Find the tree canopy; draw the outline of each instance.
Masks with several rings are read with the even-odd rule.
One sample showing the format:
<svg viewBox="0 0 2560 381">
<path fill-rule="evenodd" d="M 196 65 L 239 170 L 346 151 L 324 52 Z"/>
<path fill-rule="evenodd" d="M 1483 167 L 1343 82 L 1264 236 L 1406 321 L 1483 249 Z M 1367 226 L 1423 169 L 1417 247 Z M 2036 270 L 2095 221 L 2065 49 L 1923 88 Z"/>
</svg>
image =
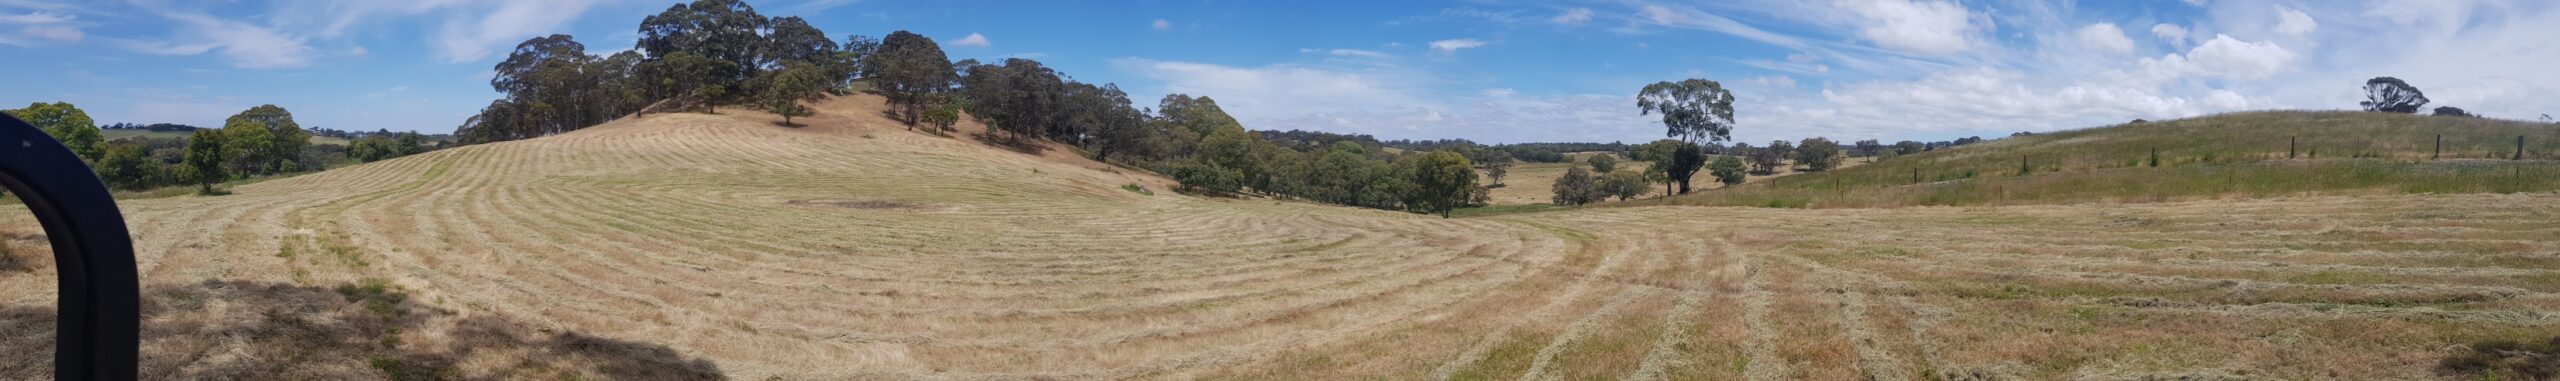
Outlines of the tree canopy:
<svg viewBox="0 0 2560 381">
<path fill-rule="evenodd" d="M 2418 113 L 2429 101 L 2423 92 L 2401 80 L 2393 77 L 2377 77 L 2368 80 L 2364 87 L 2368 100 L 2360 103 L 2366 111 L 2377 112 Z"/>
<path fill-rule="evenodd" d="M 1600 187 L 1600 179 L 1591 172 L 1580 167 L 1576 166 L 1567 169 L 1566 173 L 1553 182 L 1552 190 L 1553 194 L 1551 201 L 1557 205 L 1581 205 L 1598 201 L 1607 196 Z"/>
<path fill-rule="evenodd" d="M 1803 139 L 1794 151 L 1793 159 L 1796 164 L 1803 166 L 1809 171 L 1826 171 L 1837 168 L 1843 163 L 1845 157 L 1839 144 L 1827 138 L 1814 137 Z"/>
<path fill-rule="evenodd" d="M 1660 82 L 1643 87 L 1637 97 L 1637 106 L 1645 114 L 1660 114 L 1668 135 L 1691 143 L 1729 140 L 1734 121 L 1733 110 L 1734 96 L 1715 81 L 1694 78 L 1676 82 Z"/>
<path fill-rule="evenodd" d="M 292 114 L 283 108 L 271 104 L 254 107 L 228 118 L 221 130 L 226 157 L 232 161 L 232 167 L 240 174 L 270 174 L 303 170 L 296 161 L 303 148 L 309 144 L 310 136 L 293 118 Z"/>
<path fill-rule="evenodd" d="M 103 134 L 86 112 L 67 102 L 43 103 L 39 102 L 20 109 L 5 110 L 7 114 L 26 122 L 60 142 L 84 160 L 96 161 L 103 156 Z"/>
<path fill-rule="evenodd" d="M 1450 211 L 1467 204 L 1477 191 L 1477 175 L 1468 159 L 1458 153 L 1445 151 L 1435 151 L 1418 157 L 1414 166 L 1413 180 L 1415 187 L 1406 202 L 1414 211 L 1441 214 L 1445 219 Z"/>
<path fill-rule="evenodd" d="M 861 65 L 873 81 L 874 87 L 887 97 L 899 119 L 910 125 L 917 123 L 920 115 L 935 95 L 948 91 L 955 79 L 954 66 L 936 42 L 921 35 L 901 30 L 885 36 L 875 53 L 863 59 Z"/>
<path fill-rule="evenodd" d="M 1717 142 L 1729 140 L 1734 121 L 1734 96 L 1715 81 L 1694 78 L 1676 82 L 1660 82 L 1646 86 L 1637 95 L 1637 105 L 1643 114 L 1660 114 L 1666 129 L 1666 135 L 1692 145 L 1704 142 Z M 1680 157 L 1676 157 L 1668 171 L 1672 178 L 1680 179 L 1680 193 L 1688 193 L 1691 187 L 1686 179 L 1696 172 L 1700 162 L 1679 162 Z M 1691 156 L 1701 160 L 1704 156 Z"/>
</svg>

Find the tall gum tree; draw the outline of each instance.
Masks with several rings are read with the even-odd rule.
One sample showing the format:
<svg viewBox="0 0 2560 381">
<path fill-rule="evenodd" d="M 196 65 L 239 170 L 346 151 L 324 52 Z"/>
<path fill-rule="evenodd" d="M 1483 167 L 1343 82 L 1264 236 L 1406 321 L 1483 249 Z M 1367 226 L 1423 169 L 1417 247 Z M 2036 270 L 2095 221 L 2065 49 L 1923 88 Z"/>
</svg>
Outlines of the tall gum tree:
<svg viewBox="0 0 2560 381">
<path fill-rule="evenodd" d="M 1672 161 L 1666 169 L 1668 175 L 1679 184 L 1679 193 L 1684 194 L 1691 192 L 1690 179 L 1704 164 L 1704 155 L 1698 152 L 1700 143 L 1728 141 L 1734 124 L 1733 111 L 1734 96 L 1715 81 L 1694 78 L 1676 82 L 1660 82 L 1643 87 L 1637 97 L 1637 105 L 1645 115 L 1660 114 L 1668 136 L 1679 139 L 1684 143 L 1672 156 Z"/>
</svg>

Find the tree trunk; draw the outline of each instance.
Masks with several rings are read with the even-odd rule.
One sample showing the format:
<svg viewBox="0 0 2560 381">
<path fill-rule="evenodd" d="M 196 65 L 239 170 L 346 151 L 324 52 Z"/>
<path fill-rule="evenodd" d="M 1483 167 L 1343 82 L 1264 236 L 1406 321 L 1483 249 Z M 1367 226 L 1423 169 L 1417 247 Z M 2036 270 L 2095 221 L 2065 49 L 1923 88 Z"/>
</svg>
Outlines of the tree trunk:
<svg viewBox="0 0 2560 381">
<path fill-rule="evenodd" d="M 1679 185 L 1679 194 L 1689 194 L 1692 189 L 1690 185 L 1690 180 L 1686 179 L 1682 179 L 1678 181 Z"/>
</svg>

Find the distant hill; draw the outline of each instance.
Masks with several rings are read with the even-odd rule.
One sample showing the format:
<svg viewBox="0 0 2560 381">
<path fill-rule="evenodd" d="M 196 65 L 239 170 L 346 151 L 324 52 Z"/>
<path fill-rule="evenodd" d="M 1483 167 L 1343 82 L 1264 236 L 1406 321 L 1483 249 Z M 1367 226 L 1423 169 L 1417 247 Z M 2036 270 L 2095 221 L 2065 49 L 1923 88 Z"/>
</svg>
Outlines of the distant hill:
<svg viewBox="0 0 2560 381">
<path fill-rule="evenodd" d="M 2486 119 L 2357 112 L 2264 111 L 2227 114 L 2169 121 L 2128 124 L 2022 136 L 1898 157 L 1854 168 L 1791 177 L 1768 184 L 1708 191 L 1633 205 L 1662 204 L 1801 207 L 1878 207 L 1922 205 L 1976 205 L 2162 201 L 2320 194 L 2524 192 L 2560 190 L 2560 125 Z M 2523 137 L 2523 161 L 2516 160 L 2518 138 Z"/>
</svg>

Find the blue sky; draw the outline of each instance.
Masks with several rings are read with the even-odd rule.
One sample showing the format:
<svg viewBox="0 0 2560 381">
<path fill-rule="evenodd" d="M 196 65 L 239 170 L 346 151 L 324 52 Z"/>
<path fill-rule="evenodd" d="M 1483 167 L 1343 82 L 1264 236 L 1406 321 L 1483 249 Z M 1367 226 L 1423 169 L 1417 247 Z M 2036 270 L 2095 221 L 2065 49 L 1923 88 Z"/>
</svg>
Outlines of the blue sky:
<svg viewBox="0 0 2560 381">
<path fill-rule="evenodd" d="M 1057 2 L 1043 1 L 750 0 L 762 14 L 802 16 L 835 37 L 908 29 L 940 40 L 953 58 L 1033 57 L 1085 82 L 1118 83 L 1143 105 L 1172 92 L 1212 96 L 1253 129 L 1310 129 L 1398 138 L 1466 138 L 1489 142 L 1560 141 L 1643 141 L 1661 137 L 1660 125 L 1634 110 L 1632 94 L 1646 83 L 1695 77 L 1720 81 L 1737 93 L 1738 140 L 1757 142 L 1806 137 L 1944 140 L 2246 110 L 2354 108 L 2363 78 L 2392 74 L 2419 86 L 2438 102 L 2497 117 L 2532 120 L 2560 110 L 2560 69 L 2560 2 L 2537 0 L 2287 0 L 1953 1 L 1946 0 L 1228 1 Z M 171 122 L 210 126 L 251 105 L 286 106 L 307 126 L 447 132 L 496 96 L 487 84 L 490 69 L 518 41 L 554 33 L 572 34 L 600 55 L 631 48 L 638 20 L 673 3 L 667 0 L 242 0 L 236 1 L 0 0 L 0 68 L 14 74 L 0 90 L 0 104 L 70 100 L 102 122 Z"/>
</svg>

